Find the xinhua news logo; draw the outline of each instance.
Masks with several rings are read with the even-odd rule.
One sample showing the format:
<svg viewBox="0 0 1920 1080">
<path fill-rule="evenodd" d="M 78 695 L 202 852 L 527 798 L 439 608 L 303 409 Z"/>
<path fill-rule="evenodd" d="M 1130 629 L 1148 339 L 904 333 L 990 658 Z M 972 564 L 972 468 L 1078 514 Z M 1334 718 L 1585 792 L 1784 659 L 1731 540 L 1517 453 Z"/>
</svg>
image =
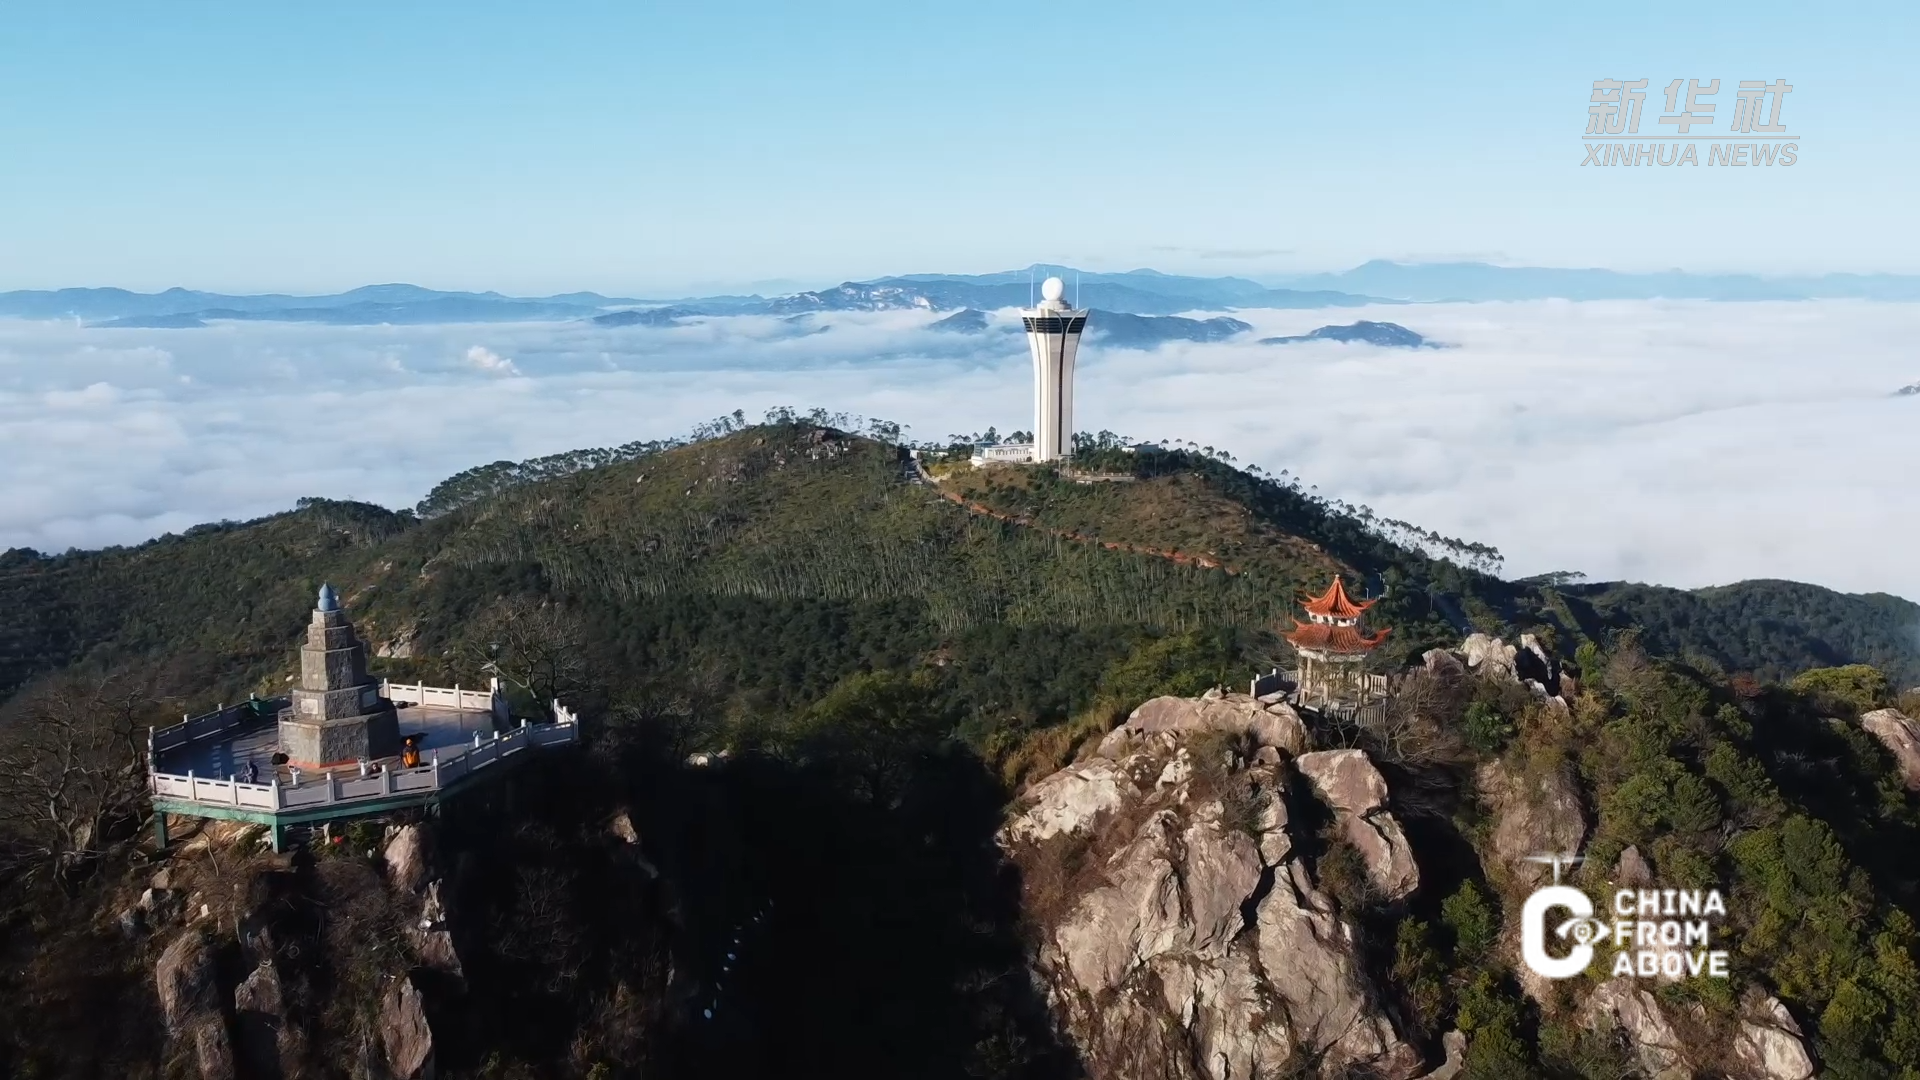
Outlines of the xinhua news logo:
<svg viewBox="0 0 1920 1080">
<path fill-rule="evenodd" d="M 1610 975 L 1643 978 L 1728 978 L 1728 953 L 1724 950 L 1710 948 L 1713 924 L 1726 916 L 1725 902 L 1718 890 L 1650 889 L 1619 889 L 1611 897 L 1611 921 L 1596 918 L 1593 900 L 1580 889 L 1560 884 L 1561 868 L 1581 861 L 1576 857 L 1551 855 L 1532 858 L 1554 866 L 1554 884 L 1532 892 L 1522 907 L 1522 961 L 1535 972 L 1548 979 L 1568 979 L 1588 971 L 1601 945 L 1614 949 Z M 1564 955 L 1551 955 L 1547 947 L 1549 933 L 1570 945 Z"/>
<path fill-rule="evenodd" d="M 1584 142 L 1586 156 L 1581 165 L 1604 166 L 1793 166 L 1799 158 L 1799 135 L 1790 133 L 1782 120 L 1784 100 L 1795 88 L 1783 79 L 1738 81 L 1731 103 L 1712 100 L 1721 94 L 1722 80 L 1674 79 L 1664 89 L 1664 110 L 1651 132 L 1639 134 L 1649 79 L 1632 80 L 1600 79 L 1593 83 Z M 1704 130 L 1716 125 L 1719 105 L 1731 104 L 1725 136 Z M 1671 127 L 1671 133 L 1660 133 L 1663 127 Z"/>
</svg>

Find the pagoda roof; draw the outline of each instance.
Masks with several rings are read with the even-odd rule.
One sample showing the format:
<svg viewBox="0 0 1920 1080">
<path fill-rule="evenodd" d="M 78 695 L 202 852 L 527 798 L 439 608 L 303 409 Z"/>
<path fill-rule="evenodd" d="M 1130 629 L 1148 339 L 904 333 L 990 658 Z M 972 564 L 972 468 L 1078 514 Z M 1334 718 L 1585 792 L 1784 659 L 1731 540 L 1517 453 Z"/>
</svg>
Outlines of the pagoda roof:
<svg viewBox="0 0 1920 1080">
<path fill-rule="evenodd" d="M 1347 596 L 1341 576 L 1336 575 L 1328 591 L 1318 597 L 1309 597 L 1301 602 L 1305 610 L 1314 615 L 1341 619 L 1356 618 L 1376 602 L 1371 600 L 1356 604 Z"/>
<path fill-rule="evenodd" d="M 1286 635 L 1286 639 L 1297 648 L 1335 653 L 1359 655 L 1367 653 L 1384 641 L 1390 631 L 1385 629 L 1369 634 L 1363 634 L 1354 627 L 1315 623 L 1296 623 L 1296 627 Z"/>
</svg>

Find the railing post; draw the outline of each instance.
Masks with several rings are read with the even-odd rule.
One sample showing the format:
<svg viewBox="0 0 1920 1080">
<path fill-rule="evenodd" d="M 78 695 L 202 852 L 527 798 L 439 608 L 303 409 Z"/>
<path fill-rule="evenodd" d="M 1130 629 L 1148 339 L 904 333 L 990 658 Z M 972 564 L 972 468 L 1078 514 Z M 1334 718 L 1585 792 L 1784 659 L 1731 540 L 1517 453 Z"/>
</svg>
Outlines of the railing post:
<svg viewBox="0 0 1920 1080">
<path fill-rule="evenodd" d="M 229 782 L 230 805 L 238 806 L 240 802 L 238 792 L 237 777 L 230 775 Z"/>
<path fill-rule="evenodd" d="M 392 782 L 392 774 L 387 764 L 383 763 L 381 767 L 382 785 L 382 794 L 389 794 L 393 791 Z"/>
<path fill-rule="evenodd" d="M 440 786 L 440 761 L 436 750 L 433 754 L 431 762 L 433 787 L 437 790 Z"/>
<path fill-rule="evenodd" d="M 275 773 L 270 780 L 270 793 L 273 807 L 276 812 L 282 807 L 282 792 L 276 767 Z"/>
<path fill-rule="evenodd" d="M 335 776 L 331 771 L 325 772 L 325 802 L 331 804 L 337 801 L 337 792 Z"/>
<path fill-rule="evenodd" d="M 197 783 L 195 777 L 195 770 L 189 768 L 186 774 L 189 785 L 189 799 L 197 801 Z"/>
</svg>

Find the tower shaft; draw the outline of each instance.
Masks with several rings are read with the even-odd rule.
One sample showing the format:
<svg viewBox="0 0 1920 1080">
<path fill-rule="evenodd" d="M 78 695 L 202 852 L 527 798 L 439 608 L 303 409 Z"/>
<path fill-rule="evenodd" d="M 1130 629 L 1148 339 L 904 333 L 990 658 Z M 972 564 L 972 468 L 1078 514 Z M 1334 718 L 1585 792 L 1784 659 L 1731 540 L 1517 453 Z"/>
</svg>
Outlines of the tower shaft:
<svg viewBox="0 0 1920 1080">
<path fill-rule="evenodd" d="M 1052 298 L 1031 309 L 1021 310 L 1034 368 L 1034 439 L 1033 460 L 1041 462 L 1066 459 L 1072 452 L 1074 371 L 1078 348 L 1087 318 L 1087 310 L 1075 310 Z"/>
</svg>

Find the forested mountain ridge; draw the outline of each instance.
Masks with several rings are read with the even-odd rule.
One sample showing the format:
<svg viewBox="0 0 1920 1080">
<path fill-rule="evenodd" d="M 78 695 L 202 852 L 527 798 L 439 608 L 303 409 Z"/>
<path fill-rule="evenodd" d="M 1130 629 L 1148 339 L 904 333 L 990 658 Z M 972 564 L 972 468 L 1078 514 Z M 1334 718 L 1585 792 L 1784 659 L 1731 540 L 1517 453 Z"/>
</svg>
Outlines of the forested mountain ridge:
<svg viewBox="0 0 1920 1080">
<path fill-rule="evenodd" d="M 1443 539 L 1305 493 L 1297 480 L 1258 475 L 1201 451 L 1087 452 L 1085 467 L 1138 474 L 1135 483 L 1077 483 L 1051 469 L 939 467 L 944 490 L 1036 528 L 973 516 L 913 480 L 898 446 L 799 421 L 725 429 L 689 444 L 667 442 L 545 458 L 539 467 L 496 465 L 462 475 L 471 496 L 441 495 L 435 517 L 319 498 L 258 522 L 210 524 L 134 547 L 48 556 L 17 550 L 0 555 L 0 602 L 13 615 L 0 636 L 0 695 L 32 676 L 82 659 L 163 661 L 183 691 L 231 696 L 270 689 L 321 579 L 339 586 L 374 640 L 403 640 L 395 671 L 453 676 L 473 623 L 512 594 L 547 596 L 580 608 L 611 663 L 711 660 L 736 684 L 799 701 L 847 672 L 935 655 L 971 655 L 964 644 L 1017 636 L 1086 642 L 1105 664 L 1137 642 L 1170 634 L 1225 633 L 1233 663 L 1263 660 L 1275 647 L 1268 630 L 1289 626 L 1297 595 L 1337 572 L 1379 599 L 1375 620 L 1395 627 L 1394 655 L 1405 658 L 1466 631 L 1548 630 L 1562 651 L 1636 627 L 1655 651 L 1708 659 L 1723 669 L 1780 678 L 1809 667 L 1872 662 L 1903 683 L 1920 682 L 1920 606 L 1891 596 L 1854 597 L 1792 582 L 1754 582 L 1692 592 L 1640 585 L 1511 583 L 1466 566 L 1492 550 Z M 1022 696 L 1025 723 L 1059 719 L 1088 700 L 1098 679 L 1082 674 L 1074 691 L 1037 692 L 1045 708 Z M 780 642 L 778 625 L 795 611 L 833 612 L 841 642 Z M 1061 539 L 1064 531 L 1143 549 L 1183 551 L 1222 563 L 1217 571 Z"/>
</svg>

